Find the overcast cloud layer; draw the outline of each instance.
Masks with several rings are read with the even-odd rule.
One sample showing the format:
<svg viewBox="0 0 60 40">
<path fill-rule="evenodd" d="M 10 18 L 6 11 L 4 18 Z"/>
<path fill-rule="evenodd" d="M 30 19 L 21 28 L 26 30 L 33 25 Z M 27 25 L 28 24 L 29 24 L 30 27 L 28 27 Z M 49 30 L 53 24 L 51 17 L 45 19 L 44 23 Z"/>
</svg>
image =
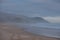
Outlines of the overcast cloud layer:
<svg viewBox="0 0 60 40">
<path fill-rule="evenodd" d="M 36 14 L 42 16 L 60 16 L 60 1 L 58 0 L 2 0 L 3 7 L 2 5 L 2 7 L 4 11 L 6 11 L 18 13 L 23 14 L 32 15 Z"/>
</svg>

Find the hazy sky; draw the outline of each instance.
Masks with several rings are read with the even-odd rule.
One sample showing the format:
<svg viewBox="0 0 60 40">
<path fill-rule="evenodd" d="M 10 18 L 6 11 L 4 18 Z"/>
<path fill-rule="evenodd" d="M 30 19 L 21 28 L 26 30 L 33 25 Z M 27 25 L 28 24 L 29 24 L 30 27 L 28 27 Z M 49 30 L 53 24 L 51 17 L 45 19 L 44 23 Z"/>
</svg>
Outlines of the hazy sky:
<svg viewBox="0 0 60 40">
<path fill-rule="evenodd" d="M 34 16 L 60 16 L 60 0 L 2 0 L 2 7 L 3 11 L 6 11 L 16 13 L 27 15 Z"/>
</svg>

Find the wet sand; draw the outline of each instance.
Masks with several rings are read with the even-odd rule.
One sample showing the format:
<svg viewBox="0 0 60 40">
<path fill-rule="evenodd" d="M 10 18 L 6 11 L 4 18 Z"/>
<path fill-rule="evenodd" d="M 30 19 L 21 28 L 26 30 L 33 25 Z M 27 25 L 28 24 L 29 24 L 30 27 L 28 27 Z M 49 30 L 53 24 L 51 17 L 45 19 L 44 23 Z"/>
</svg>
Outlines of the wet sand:
<svg viewBox="0 0 60 40">
<path fill-rule="evenodd" d="M 38 35 L 24 31 L 24 29 L 20 28 L 19 28 L 15 25 L 11 24 L 13 25 L 10 24 L 2 23 L 0 23 L 0 40 L 60 40 L 60 39 L 56 38 L 49 37 L 40 35 Z"/>
</svg>

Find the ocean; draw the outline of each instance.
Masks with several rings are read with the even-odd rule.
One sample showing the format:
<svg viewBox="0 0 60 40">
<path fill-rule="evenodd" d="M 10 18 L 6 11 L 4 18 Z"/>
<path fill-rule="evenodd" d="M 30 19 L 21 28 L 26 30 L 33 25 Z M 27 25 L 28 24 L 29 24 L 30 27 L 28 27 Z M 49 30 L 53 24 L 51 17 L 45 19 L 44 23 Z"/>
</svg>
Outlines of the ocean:
<svg viewBox="0 0 60 40">
<path fill-rule="evenodd" d="M 60 23 L 52 23 L 48 21 L 43 18 L 43 17 L 47 16 L 45 17 L 50 16 L 60 16 L 60 10 L 59 12 L 60 8 L 59 4 L 60 4 L 59 0 L 57 1 L 58 0 L 53 1 L 55 0 L 51 1 L 53 0 L 49 1 L 51 0 L 47 1 L 39 1 L 41 2 L 37 1 L 37 2 L 33 0 L 34 1 L 30 0 L 32 1 L 28 0 L 2 0 L 0 4 L 0 22 L 6 22 L 15 23 L 20 27 L 26 29 L 24 30 L 35 34 L 48 36 L 51 37 L 53 37 L 60 38 Z M 52 21 L 56 22 L 53 20 L 52 20 Z M 48 4 L 47 5 L 47 3 L 48 3 Z M 56 5 L 55 6 L 55 4 L 56 4 Z M 53 6 L 52 7 L 52 5 L 53 5 Z M 57 6 L 57 7 L 56 8 L 56 6 Z M 56 20 L 56 19 L 55 18 L 55 20 Z M 59 22 L 60 22 L 60 21 L 59 20 Z"/>
<path fill-rule="evenodd" d="M 58 24 L 52 24 L 52 23 L 36 23 L 36 24 L 23 24 L 23 25 L 21 24 L 21 25 L 19 24 L 20 26 L 19 27 L 21 27 L 25 29 L 25 31 L 27 31 L 35 34 L 38 34 L 38 35 L 44 35 L 44 36 L 48 36 L 48 37 L 56 37 L 56 38 L 60 38 L 60 24 L 59 25 Z M 22 25 L 22 26 L 21 25 Z"/>
</svg>

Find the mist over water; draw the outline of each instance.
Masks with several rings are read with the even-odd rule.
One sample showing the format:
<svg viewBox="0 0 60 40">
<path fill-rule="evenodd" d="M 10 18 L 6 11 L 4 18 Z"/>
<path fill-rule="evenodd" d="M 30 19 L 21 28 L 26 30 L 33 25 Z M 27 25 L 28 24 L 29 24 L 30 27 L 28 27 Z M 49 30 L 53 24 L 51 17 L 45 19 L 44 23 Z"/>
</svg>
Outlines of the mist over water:
<svg viewBox="0 0 60 40">
<path fill-rule="evenodd" d="M 1 9 L 0 10 L 1 12 L 0 12 L 0 22 L 10 22 L 10 23 L 16 23 L 19 27 L 25 28 L 26 31 L 41 35 L 50 36 L 50 37 L 57 37 L 57 38 L 60 38 L 60 19 L 59 19 L 60 18 L 60 3 L 59 0 L 45 0 L 45 1 L 44 0 L 2 0 L 2 3 L 0 3 Z M 59 16 L 57 17 L 57 16 Z M 51 16 L 52 16 L 52 17 Z M 56 17 L 55 17 L 56 16 Z M 59 17 L 59 18 L 58 17 Z M 53 21 L 54 21 L 54 22 Z M 52 23 L 53 22 L 53 23 Z M 59 22 L 59 23 L 58 23 Z"/>
</svg>

